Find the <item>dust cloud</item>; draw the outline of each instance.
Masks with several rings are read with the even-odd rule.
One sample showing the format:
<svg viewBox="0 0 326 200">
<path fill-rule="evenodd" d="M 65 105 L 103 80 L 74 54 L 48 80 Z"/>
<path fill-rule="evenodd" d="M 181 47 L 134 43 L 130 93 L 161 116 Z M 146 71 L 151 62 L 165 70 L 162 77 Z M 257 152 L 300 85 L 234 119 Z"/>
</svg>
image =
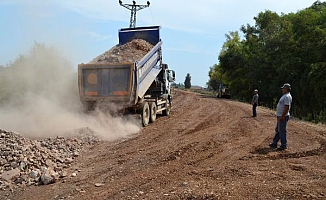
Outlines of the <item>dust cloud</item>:
<svg viewBox="0 0 326 200">
<path fill-rule="evenodd" d="M 140 130 L 140 126 L 135 119 L 125 119 L 117 117 L 113 117 L 106 113 L 97 110 L 90 114 L 83 113 L 79 98 L 77 80 L 77 71 L 69 61 L 60 54 L 59 50 L 53 47 L 48 47 L 42 44 L 35 43 L 28 55 L 21 55 L 13 62 L 6 67 L 0 69 L 0 128 L 5 130 L 18 132 L 27 137 L 34 138 L 39 138 L 69 135 L 87 130 L 92 132 L 104 139 L 111 140 L 127 136 Z"/>
</svg>

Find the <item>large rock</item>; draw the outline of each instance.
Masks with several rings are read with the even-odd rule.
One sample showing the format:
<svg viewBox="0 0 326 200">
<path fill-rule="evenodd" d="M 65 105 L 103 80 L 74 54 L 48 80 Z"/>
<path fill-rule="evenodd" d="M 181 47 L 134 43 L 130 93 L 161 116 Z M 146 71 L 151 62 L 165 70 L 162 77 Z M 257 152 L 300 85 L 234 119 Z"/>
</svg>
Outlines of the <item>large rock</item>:
<svg viewBox="0 0 326 200">
<path fill-rule="evenodd" d="M 20 170 L 17 168 L 13 169 L 8 171 L 6 171 L 1 174 L 1 178 L 2 178 L 7 181 L 12 181 L 17 178 L 20 174 Z"/>
<path fill-rule="evenodd" d="M 29 175 L 30 178 L 34 179 L 38 178 L 40 173 L 38 171 L 34 170 L 30 172 Z"/>
<path fill-rule="evenodd" d="M 53 169 L 49 167 L 50 168 L 43 168 L 42 170 L 41 181 L 44 185 L 47 185 L 53 183 L 57 181 L 59 177 L 58 173 L 56 173 Z"/>
</svg>

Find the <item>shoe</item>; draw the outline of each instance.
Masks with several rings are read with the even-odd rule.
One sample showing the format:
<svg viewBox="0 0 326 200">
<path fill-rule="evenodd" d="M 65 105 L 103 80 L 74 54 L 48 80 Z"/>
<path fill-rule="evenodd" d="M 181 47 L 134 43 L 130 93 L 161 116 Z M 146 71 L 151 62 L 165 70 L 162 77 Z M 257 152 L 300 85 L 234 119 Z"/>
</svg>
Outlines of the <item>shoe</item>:
<svg viewBox="0 0 326 200">
<path fill-rule="evenodd" d="M 272 143 L 271 143 L 268 145 L 272 148 L 277 148 L 277 145 L 276 145 Z"/>
<path fill-rule="evenodd" d="M 286 147 L 282 147 L 282 146 L 276 149 L 279 151 L 282 151 L 288 148 Z"/>
</svg>

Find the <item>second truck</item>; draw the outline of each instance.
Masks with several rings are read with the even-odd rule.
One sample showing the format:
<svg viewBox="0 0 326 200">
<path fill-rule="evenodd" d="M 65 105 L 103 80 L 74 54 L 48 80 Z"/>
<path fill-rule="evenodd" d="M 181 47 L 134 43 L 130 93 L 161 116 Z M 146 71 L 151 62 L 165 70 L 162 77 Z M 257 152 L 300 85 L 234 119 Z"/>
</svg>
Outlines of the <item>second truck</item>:
<svg viewBox="0 0 326 200">
<path fill-rule="evenodd" d="M 231 97 L 230 90 L 228 86 L 229 85 L 224 84 L 220 84 L 218 88 L 217 97 L 218 98 L 227 98 L 229 99 Z"/>
<path fill-rule="evenodd" d="M 163 63 L 162 58 L 162 42 L 160 38 L 160 26 L 151 26 L 149 27 L 126 28 L 119 30 L 119 44 L 113 47 L 108 51 L 86 64 L 78 64 L 78 82 L 80 99 L 86 109 L 90 110 L 94 109 L 98 106 L 113 103 L 120 107 L 119 111 L 125 114 L 140 114 L 142 125 L 146 126 L 150 123 L 155 121 L 157 113 L 161 113 L 166 116 L 169 116 L 172 101 L 171 84 L 175 79 L 175 72 L 169 69 L 167 64 Z"/>
</svg>

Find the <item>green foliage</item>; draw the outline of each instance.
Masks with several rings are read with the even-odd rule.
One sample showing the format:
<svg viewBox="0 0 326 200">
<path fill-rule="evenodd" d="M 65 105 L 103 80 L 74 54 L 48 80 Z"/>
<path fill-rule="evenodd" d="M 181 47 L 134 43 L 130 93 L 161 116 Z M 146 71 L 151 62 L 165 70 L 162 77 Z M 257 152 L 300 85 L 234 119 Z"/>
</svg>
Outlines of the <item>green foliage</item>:
<svg viewBox="0 0 326 200">
<path fill-rule="evenodd" d="M 171 83 L 172 88 L 173 87 L 182 89 L 185 88 L 184 84 L 180 83 L 176 84 L 178 83 L 172 82 L 174 83 Z"/>
<path fill-rule="evenodd" d="M 220 66 L 215 64 L 214 66 L 210 67 L 209 74 L 208 72 L 209 79 L 210 80 L 206 83 L 209 89 L 212 90 L 216 91 L 218 90 L 218 86 L 223 83 L 223 79 Z"/>
<path fill-rule="evenodd" d="M 233 98 L 241 99 L 246 101 L 250 101 L 253 89 L 258 89 L 260 92 L 260 103 L 271 108 L 276 108 L 277 101 L 281 95 L 280 85 L 287 82 L 292 85 L 293 104 L 291 110 L 292 114 L 298 117 L 316 121 L 326 121 L 326 81 L 325 83 L 326 72 L 326 2 L 317 1 L 310 7 L 294 13 L 278 15 L 277 13 L 270 11 L 261 12 L 255 18 L 255 25 L 240 26 L 240 30 L 243 34 L 242 40 L 238 32 L 231 32 L 226 36 L 226 40 L 219 55 L 219 64 L 210 68 L 208 86 L 215 89 L 217 83 L 222 81 L 230 86 Z"/>
<path fill-rule="evenodd" d="M 191 87 L 191 77 L 189 73 L 188 72 L 185 78 L 184 85 L 186 89 L 192 88 Z"/>
</svg>

